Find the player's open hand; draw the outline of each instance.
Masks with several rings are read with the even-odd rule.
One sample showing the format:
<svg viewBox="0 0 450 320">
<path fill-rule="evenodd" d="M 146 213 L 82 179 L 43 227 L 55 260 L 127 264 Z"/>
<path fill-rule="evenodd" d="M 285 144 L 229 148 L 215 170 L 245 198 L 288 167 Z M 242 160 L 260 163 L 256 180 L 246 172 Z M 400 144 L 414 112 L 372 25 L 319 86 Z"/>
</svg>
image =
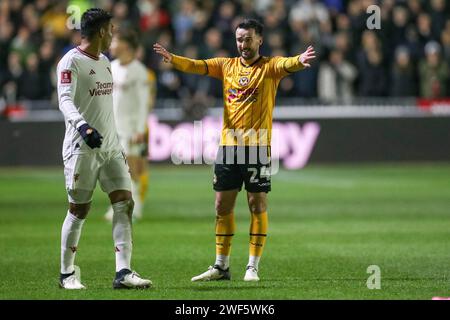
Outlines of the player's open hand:
<svg viewBox="0 0 450 320">
<path fill-rule="evenodd" d="M 156 42 L 153 46 L 154 51 L 162 56 L 164 60 L 164 62 L 170 63 L 172 60 L 172 54 L 165 49 L 164 47 L 157 43 Z"/>
<path fill-rule="evenodd" d="M 299 60 L 303 65 L 306 68 L 310 67 L 310 61 L 316 58 L 315 53 L 313 46 L 309 46 L 305 52 L 300 55 Z"/>
</svg>

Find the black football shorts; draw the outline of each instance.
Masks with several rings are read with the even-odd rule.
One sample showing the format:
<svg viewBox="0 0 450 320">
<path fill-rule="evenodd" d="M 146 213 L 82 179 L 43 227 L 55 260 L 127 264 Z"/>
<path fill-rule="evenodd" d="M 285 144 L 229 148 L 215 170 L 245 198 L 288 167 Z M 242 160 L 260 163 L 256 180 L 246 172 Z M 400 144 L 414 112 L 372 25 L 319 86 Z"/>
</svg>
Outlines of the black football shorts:
<svg viewBox="0 0 450 320">
<path fill-rule="evenodd" d="M 263 192 L 268 193 L 271 189 L 271 174 L 270 151 L 270 147 L 264 146 L 256 146 L 252 147 L 246 146 L 219 146 L 214 168 L 213 187 L 215 191 L 241 190 L 243 182 L 247 191 L 252 193 Z"/>
</svg>

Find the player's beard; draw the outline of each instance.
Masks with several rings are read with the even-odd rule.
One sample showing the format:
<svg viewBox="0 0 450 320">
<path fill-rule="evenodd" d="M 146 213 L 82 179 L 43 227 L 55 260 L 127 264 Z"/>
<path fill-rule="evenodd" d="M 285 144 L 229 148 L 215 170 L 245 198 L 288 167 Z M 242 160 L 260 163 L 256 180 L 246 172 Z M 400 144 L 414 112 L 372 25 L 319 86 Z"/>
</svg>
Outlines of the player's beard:
<svg viewBox="0 0 450 320">
<path fill-rule="evenodd" d="M 256 53 L 254 50 L 248 48 L 248 49 L 243 50 L 239 50 L 239 52 L 241 56 L 244 60 L 250 60 L 254 58 Z"/>
</svg>

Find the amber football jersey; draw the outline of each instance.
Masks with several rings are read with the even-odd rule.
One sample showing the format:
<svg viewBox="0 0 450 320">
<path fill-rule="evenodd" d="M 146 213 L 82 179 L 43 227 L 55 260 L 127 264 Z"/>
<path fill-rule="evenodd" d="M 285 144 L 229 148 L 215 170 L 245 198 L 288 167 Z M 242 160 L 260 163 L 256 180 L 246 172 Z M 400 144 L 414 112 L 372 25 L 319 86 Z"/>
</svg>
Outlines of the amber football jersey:
<svg viewBox="0 0 450 320">
<path fill-rule="evenodd" d="M 187 72 L 208 75 L 223 81 L 223 96 L 224 106 L 222 135 L 220 145 L 227 145 L 263 146 L 270 145 L 272 124 L 272 117 L 277 87 L 281 79 L 292 72 L 300 70 L 304 67 L 299 61 L 299 56 L 291 57 L 261 57 L 250 65 L 245 65 L 239 57 L 233 58 L 215 58 L 203 60 L 194 60 L 174 55 L 172 62 L 175 68 Z"/>
</svg>

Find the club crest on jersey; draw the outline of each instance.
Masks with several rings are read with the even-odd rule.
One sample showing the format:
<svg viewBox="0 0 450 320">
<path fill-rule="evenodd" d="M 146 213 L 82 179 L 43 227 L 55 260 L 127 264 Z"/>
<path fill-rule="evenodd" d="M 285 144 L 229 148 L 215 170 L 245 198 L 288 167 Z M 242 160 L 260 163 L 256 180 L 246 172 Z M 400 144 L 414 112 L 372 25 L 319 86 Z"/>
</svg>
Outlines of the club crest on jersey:
<svg viewBox="0 0 450 320">
<path fill-rule="evenodd" d="M 249 82 L 249 78 L 245 76 L 241 77 L 240 77 L 239 81 L 238 81 L 241 86 L 246 86 Z"/>
<path fill-rule="evenodd" d="M 71 71 L 69 70 L 64 70 L 61 72 L 61 76 L 60 83 L 63 84 L 70 84 L 71 82 Z"/>
</svg>

